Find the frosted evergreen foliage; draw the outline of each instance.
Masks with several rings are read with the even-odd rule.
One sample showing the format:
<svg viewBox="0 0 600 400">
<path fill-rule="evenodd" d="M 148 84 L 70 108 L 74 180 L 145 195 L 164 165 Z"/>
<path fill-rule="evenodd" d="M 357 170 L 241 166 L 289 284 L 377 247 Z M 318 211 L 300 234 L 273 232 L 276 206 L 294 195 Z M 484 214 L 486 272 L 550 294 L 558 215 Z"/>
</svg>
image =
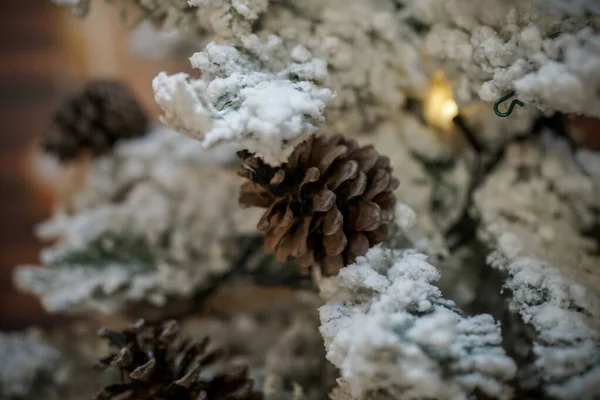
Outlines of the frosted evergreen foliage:
<svg viewBox="0 0 600 400">
<path fill-rule="evenodd" d="M 474 195 L 475 205 L 481 217 L 480 236 L 490 247 L 496 250 L 497 256 L 506 259 L 507 263 L 522 257 L 544 260 L 559 270 L 562 275 L 586 287 L 593 292 L 600 293 L 600 274 L 597 267 L 600 263 L 600 255 L 597 250 L 600 243 L 592 234 L 600 223 L 600 215 L 595 211 L 600 197 L 600 155 L 596 152 L 581 150 L 572 151 L 566 141 L 556 138 L 549 132 L 545 132 L 540 138 L 513 144 L 506 148 L 505 156 Z"/>
<path fill-rule="evenodd" d="M 280 38 L 271 35 L 264 43 L 255 36 L 243 37 L 241 46 L 209 44 L 204 51 L 194 54 L 191 58 L 192 66 L 202 71 L 202 78 L 194 79 L 183 73 L 172 75 L 161 73 L 152 81 L 156 100 L 163 110 L 162 121 L 173 129 L 200 141 L 206 148 L 225 143 L 231 143 L 258 153 L 268 161 L 276 164 L 285 160 L 295 146 L 317 130 L 316 123 L 322 120 L 325 106 L 333 97 L 333 93 L 328 89 L 317 86 L 328 77 L 325 62 L 315 58 L 303 47 L 297 47 L 290 54 L 283 48 Z"/>
<path fill-rule="evenodd" d="M 443 298 L 439 289 L 431 284 L 441 276 L 435 268 L 427 262 L 426 256 L 412 250 L 394 250 L 376 246 L 354 264 L 342 269 L 339 275 L 328 283 L 327 303 L 320 308 L 321 328 L 327 351 L 327 358 L 339 368 L 353 398 L 383 399 L 392 398 L 415 399 L 431 398 L 440 399 L 466 399 L 477 389 L 491 398 L 511 399 L 512 391 L 509 382 L 516 373 L 516 364 L 503 352 L 500 327 L 491 316 L 484 314 L 466 318 L 455 308 L 454 303 Z"/>
<path fill-rule="evenodd" d="M 536 358 L 533 366 L 539 382 L 529 382 L 539 384 L 551 398 L 593 400 L 600 392 L 600 296 L 588 290 L 583 286 L 563 276 L 560 271 L 542 260 L 524 257 L 519 257 L 506 264 L 503 258 L 492 252 L 488 260 L 494 265 L 506 271 L 509 275 L 504 287 L 512 293 L 512 306 L 522 317 L 524 322 L 532 325 L 537 332 L 533 348 Z"/>
<path fill-rule="evenodd" d="M 600 158 L 597 152 L 570 149 L 567 143 L 547 133 L 539 138 L 514 144 L 507 148 L 505 157 L 475 194 L 475 204 L 481 215 L 480 236 L 493 250 L 488 257 L 489 264 L 509 275 L 504 285 L 510 296 L 512 309 L 520 315 L 523 322 L 534 328 L 535 332 L 529 339 L 533 347 L 533 364 L 530 372 L 521 376 L 523 387 L 541 387 L 550 398 L 569 399 L 595 399 L 600 390 L 600 297 L 600 257 L 597 251 L 599 243 L 591 234 L 600 221 L 596 211 L 600 190 Z"/>
<path fill-rule="evenodd" d="M 147 301 L 158 306 L 164 306 L 169 298 L 189 298 L 198 291 L 210 287 L 214 281 L 231 269 L 226 246 L 228 238 L 254 230 L 254 214 L 237 212 L 237 196 L 240 180 L 235 173 L 212 164 L 229 160 L 232 154 L 228 151 L 208 156 L 199 143 L 168 130 L 159 129 L 148 136 L 120 145 L 111 153 L 92 162 L 84 184 L 72 201 L 39 226 L 38 236 L 57 243 L 42 252 L 41 261 L 44 268 L 25 266 L 18 269 L 15 278 L 18 286 L 39 296 L 48 311 L 79 311 L 94 308 L 109 312 L 117 311 L 127 302 Z"/>
</svg>

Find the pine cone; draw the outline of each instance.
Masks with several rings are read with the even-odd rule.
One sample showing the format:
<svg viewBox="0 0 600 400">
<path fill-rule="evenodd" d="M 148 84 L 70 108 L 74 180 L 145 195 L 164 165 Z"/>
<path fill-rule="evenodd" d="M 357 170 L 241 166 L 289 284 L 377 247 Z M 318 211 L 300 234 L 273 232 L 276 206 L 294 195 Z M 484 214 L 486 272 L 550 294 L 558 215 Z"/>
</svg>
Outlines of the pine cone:
<svg viewBox="0 0 600 400">
<path fill-rule="evenodd" d="M 148 127 L 148 118 L 143 110 L 127 87 L 116 81 L 97 80 L 89 82 L 81 91 L 70 98 L 55 113 L 50 127 L 45 133 L 43 139 L 43 147 L 46 152 L 53 155 L 63 162 L 75 159 L 81 150 L 89 150 L 94 156 L 111 149 L 119 139 L 137 137 L 145 134 Z"/>
<path fill-rule="evenodd" d="M 396 198 L 393 192 L 399 185 L 399 181 L 392 177 L 389 158 L 382 156 L 371 146 L 361 147 L 353 140 L 348 140 L 339 135 L 325 137 L 313 137 L 297 146 L 285 164 L 275 168 L 268 165 L 247 151 L 237 152 L 245 164 L 239 174 L 251 181 L 242 185 L 239 202 L 243 206 L 255 206 L 267 208 L 258 225 L 258 230 L 266 234 L 264 246 L 267 253 L 274 254 L 280 262 L 295 258 L 306 274 L 312 265 L 319 265 L 324 276 L 334 276 L 343 266 L 354 262 L 357 256 L 364 255 L 371 246 L 384 240 L 388 232 L 388 225 L 393 221 Z"/>
<path fill-rule="evenodd" d="M 101 367 L 115 366 L 121 370 L 122 382 L 105 387 L 100 394 L 96 395 L 96 400 L 234 400 L 260 400 L 263 396 L 252 390 L 253 383 L 247 376 L 247 370 L 242 367 L 231 368 L 216 375 L 210 380 L 200 380 L 200 373 L 223 356 L 222 350 L 206 351 L 209 343 L 208 337 L 199 343 L 178 340 L 179 326 L 174 320 L 152 326 L 140 321 L 134 325 L 120 333 L 104 329 L 98 333 L 119 350 L 98 361 Z"/>
</svg>

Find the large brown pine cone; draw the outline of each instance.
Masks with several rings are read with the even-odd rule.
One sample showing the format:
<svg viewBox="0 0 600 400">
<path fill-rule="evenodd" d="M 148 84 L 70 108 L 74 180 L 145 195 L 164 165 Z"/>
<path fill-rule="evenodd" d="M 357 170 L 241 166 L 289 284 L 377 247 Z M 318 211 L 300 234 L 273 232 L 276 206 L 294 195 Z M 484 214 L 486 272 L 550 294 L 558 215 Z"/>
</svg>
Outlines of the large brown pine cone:
<svg viewBox="0 0 600 400">
<path fill-rule="evenodd" d="M 152 326 L 140 321 L 131 327 L 121 332 L 116 332 L 105 329 L 98 332 L 119 350 L 98 361 L 101 367 L 113 366 L 119 368 L 123 382 L 107 386 L 96 396 L 96 400 L 261 400 L 262 395 L 252 390 L 253 382 L 248 378 L 246 369 L 242 367 L 230 368 L 219 373 L 210 379 L 201 379 L 200 374 L 222 357 L 223 352 L 219 350 L 207 351 L 209 342 L 208 337 L 198 343 L 178 339 L 179 326 L 174 320 Z"/>
<path fill-rule="evenodd" d="M 359 147 L 356 141 L 346 139 L 340 135 L 324 137 L 313 137 L 297 146 L 286 163 L 278 167 L 271 167 L 247 151 L 242 151 L 237 154 L 245 162 L 240 175 L 249 179 L 241 188 L 240 201 L 241 206 L 255 206 L 267 208 L 258 225 L 258 229 L 266 235 L 264 246 L 267 253 L 274 253 L 280 262 L 295 258 L 306 273 L 314 265 L 319 265 L 324 276 L 336 275 L 340 268 L 355 261 L 356 257 L 365 254 L 369 247 L 384 240 L 388 233 L 388 225 L 393 221 L 396 198 L 393 192 L 399 185 L 399 181 L 392 177 L 389 158 L 382 156 L 371 146 Z"/>
<path fill-rule="evenodd" d="M 52 123 L 43 138 L 43 147 L 45 151 L 53 155 L 62 161 L 68 161 L 74 159 L 83 150 L 87 150 L 95 156 L 111 149 L 118 140 L 140 136 L 146 134 L 148 127 L 148 119 L 144 111 L 128 88 L 116 81 L 97 80 L 90 82 L 79 92 L 66 101 L 54 114 Z"/>
</svg>

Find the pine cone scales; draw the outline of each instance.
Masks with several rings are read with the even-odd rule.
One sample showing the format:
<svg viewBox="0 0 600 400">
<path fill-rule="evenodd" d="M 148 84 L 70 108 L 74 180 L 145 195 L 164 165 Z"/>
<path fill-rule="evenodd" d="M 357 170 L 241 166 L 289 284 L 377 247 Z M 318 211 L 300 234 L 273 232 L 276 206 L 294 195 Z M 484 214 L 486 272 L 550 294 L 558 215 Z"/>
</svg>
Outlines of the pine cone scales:
<svg viewBox="0 0 600 400">
<path fill-rule="evenodd" d="M 53 155 L 62 161 L 72 160 L 84 149 L 89 151 L 94 155 L 100 154 L 112 148 L 118 140 L 140 136 L 146 133 L 148 126 L 148 118 L 143 110 L 127 87 L 116 81 L 108 81 L 99 80 L 90 82 L 78 93 L 65 102 L 55 113 L 50 127 L 45 133 L 43 139 L 43 147 L 45 151 Z"/>
<path fill-rule="evenodd" d="M 231 368 L 218 374 L 209 380 L 200 380 L 200 375 L 206 368 L 220 359 L 224 353 L 220 350 L 208 351 L 208 337 L 199 343 L 177 340 L 179 328 L 175 320 L 158 325 L 148 325 L 141 321 L 122 332 L 116 332 L 104 329 L 98 333 L 119 349 L 98 362 L 101 367 L 115 366 L 121 370 L 122 382 L 105 387 L 96 397 L 97 400 L 261 400 L 262 396 L 252 390 L 253 384 L 247 377 L 247 370 L 242 367 Z"/>
<path fill-rule="evenodd" d="M 241 186 L 240 205 L 267 208 L 258 225 L 258 229 L 266 235 L 264 246 L 267 253 L 275 254 L 279 261 L 296 260 L 306 273 L 312 265 L 319 265 L 324 276 L 335 275 L 342 267 L 355 261 L 356 257 L 365 254 L 369 247 L 384 240 L 388 232 L 388 225 L 393 221 L 396 199 L 393 192 L 399 185 L 398 180 L 392 177 L 389 158 L 379 155 L 372 146 L 361 147 L 353 140 L 348 140 L 339 135 L 325 137 L 313 137 L 297 146 L 289 158 L 287 163 L 275 168 L 265 164 L 261 159 L 246 151 L 237 152 L 239 157 L 245 162 L 240 175 L 250 180 Z"/>
</svg>

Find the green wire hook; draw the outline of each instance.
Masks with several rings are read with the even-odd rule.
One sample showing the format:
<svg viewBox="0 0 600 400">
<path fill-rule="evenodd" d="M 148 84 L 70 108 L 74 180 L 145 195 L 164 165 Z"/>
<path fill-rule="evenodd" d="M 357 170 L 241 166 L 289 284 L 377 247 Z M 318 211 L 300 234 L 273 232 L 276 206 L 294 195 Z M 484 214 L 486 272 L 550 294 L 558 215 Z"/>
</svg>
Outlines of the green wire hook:
<svg viewBox="0 0 600 400">
<path fill-rule="evenodd" d="M 502 112 L 498 109 L 500 104 L 514 96 L 516 93 L 514 90 L 497 100 L 494 104 L 493 109 L 496 115 L 500 117 L 508 117 L 513 111 L 516 105 L 524 106 L 524 103 L 517 99 L 513 100 L 510 104 L 506 112 Z"/>
</svg>

